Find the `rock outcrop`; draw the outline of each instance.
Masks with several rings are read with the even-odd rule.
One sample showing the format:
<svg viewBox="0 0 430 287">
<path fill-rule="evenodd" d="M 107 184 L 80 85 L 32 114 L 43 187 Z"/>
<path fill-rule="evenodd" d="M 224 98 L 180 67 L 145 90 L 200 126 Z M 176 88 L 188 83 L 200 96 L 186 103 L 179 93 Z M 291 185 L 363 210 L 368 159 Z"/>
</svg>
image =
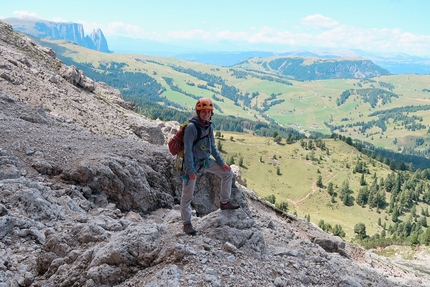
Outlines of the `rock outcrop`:
<svg viewBox="0 0 430 287">
<path fill-rule="evenodd" d="M 7 23 L 11 24 L 15 30 L 24 33 L 40 38 L 43 38 L 53 40 L 68 40 L 87 48 L 100 51 L 100 52 L 111 53 L 108 47 L 107 41 L 101 29 L 93 30 L 90 35 L 85 35 L 83 24 L 68 22 L 56 22 L 39 19 L 32 17 L 22 17 L 18 18 L 8 18 L 2 19 Z"/>
<path fill-rule="evenodd" d="M 107 41 L 101 29 L 97 29 L 92 31 L 91 35 L 87 36 L 86 35 L 86 39 L 87 47 L 91 49 L 103 52 L 110 52 L 109 50 Z"/>
<path fill-rule="evenodd" d="M 241 184 L 239 167 L 234 167 L 236 178 L 232 191 L 232 200 L 240 204 L 241 210 L 218 210 L 219 179 L 210 175 L 202 174 L 195 193 L 193 223 L 198 231 L 197 236 L 191 237 L 183 234 L 179 208 L 181 185 L 179 174 L 174 170 L 174 158 L 169 154 L 165 142 L 177 129 L 176 124 L 150 121 L 127 108 L 134 106 L 123 101 L 119 92 L 103 83 L 94 82 L 73 67 L 66 66 L 49 50 L 14 32 L 10 25 L 0 22 L 0 286 L 254 286 L 429 286 L 429 275 L 408 272 L 323 231 L 304 220 L 276 210 Z"/>
</svg>

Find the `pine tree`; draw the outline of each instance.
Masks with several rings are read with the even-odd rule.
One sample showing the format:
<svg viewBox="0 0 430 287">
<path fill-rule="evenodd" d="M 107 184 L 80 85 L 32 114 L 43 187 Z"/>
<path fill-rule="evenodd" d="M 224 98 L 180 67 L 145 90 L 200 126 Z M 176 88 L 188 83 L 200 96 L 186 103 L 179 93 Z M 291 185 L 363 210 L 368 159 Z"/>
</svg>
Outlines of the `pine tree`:
<svg viewBox="0 0 430 287">
<path fill-rule="evenodd" d="M 426 229 L 425 235 L 424 239 L 425 237 L 425 244 L 428 245 L 430 244 L 430 227 Z"/>
<path fill-rule="evenodd" d="M 281 201 L 278 205 L 277 203 L 276 206 L 279 210 L 286 212 L 288 209 L 288 203 L 284 201 L 282 203 Z"/>
<path fill-rule="evenodd" d="M 232 165 L 235 164 L 235 161 L 233 156 L 231 156 L 228 162 L 228 165 Z"/>
<path fill-rule="evenodd" d="M 354 227 L 354 232 L 359 239 L 363 239 L 367 237 L 366 232 L 366 227 L 364 223 L 357 223 Z"/>
<path fill-rule="evenodd" d="M 293 142 L 292 138 L 292 134 L 290 133 L 289 132 L 286 140 L 287 145 L 288 144 L 291 144 Z"/>
<path fill-rule="evenodd" d="M 334 195 L 334 191 L 333 184 L 334 183 L 330 182 L 328 184 L 327 190 L 328 194 L 333 196 Z"/>
<path fill-rule="evenodd" d="M 367 184 L 364 177 L 364 173 L 362 173 L 360 181 L 360 185 L 363 186 L 365 186 Z"/>
<path fill-rule="evenodd" d="M 369 196 L 369 191 L 367 186 L 366 186 L 362 188 L 358 192 L 356 200 L 357 204 L 363 207 L 367 204 Z"/>
<path fill-rule="evenodd" d="M 316 185 L 321 188 L 323 187 L 322 178 L 322 177 L 323 176 L 319 175 L 317 180 Z"/>
<path fill-rule="evenodd" d="M 219 152 L 223 151 L 222 146 L 222 144 L 220 140 L 218 140 L 217 143 L 217 147 L 218 151 L 221 151 Z"/>
<path fill-rule="evenodd" d="M 398 220 L 398 212 L 396 208 L 394 208 L 392 216 L 392 220 L 393 222 L 397 222 Z"/>
<path fill-rule="evenodd" d="M 276 202 L 276 196 L 272 194 L 264 198 L 266 199 L 266 200 L 273 204 L 277 203 Z"/>
<path fill-rule="evenodd" d="M 350 194 L 353 192 L 349 189 L 349 185 L 348 180 L 345 180 L 343 183 L 339 193 L 339 197 L 346 206 L 347 204 L 347 206 L 351 204 L 350 199 Z"/>
</svg>

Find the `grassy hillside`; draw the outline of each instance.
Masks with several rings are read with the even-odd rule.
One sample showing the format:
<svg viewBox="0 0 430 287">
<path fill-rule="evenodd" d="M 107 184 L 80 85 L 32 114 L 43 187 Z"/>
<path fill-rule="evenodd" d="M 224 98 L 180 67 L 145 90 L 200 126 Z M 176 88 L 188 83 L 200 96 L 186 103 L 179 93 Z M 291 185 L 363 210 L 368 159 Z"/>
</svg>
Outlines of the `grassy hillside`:
<svg viewBox="0 0 430 287">
<path fill-rule="evenodd" d="M 369 174 L 365 174 L 366 180 L 370 185 L 376 172 L 378 178 L 384 178 L 392 172 L 388 167 L 359 153 L 356 149 L 339 140 L 324 140 L 327 150 L 307 150 L 301 147 L 299 142 L 292 144 L 277 144 L 271 139 L 256 136 L 223 132 L 222 146 L 223 156 L 227 162 L 233 155 L 236 165 L 243 156 L 242 177 L 249 188 L 256 191 L 260 197 L 264 198 L 270 195 L 275 195 L 277 202 L 287 201 L 290 212 L 296 211 L 301 218 L 310 213 L 311 222 L 318 223 L 321 219 L 332 225 L 341 224 L 349 239 L 353 234 L 354 225 L 360 222 L 365 223 L 368 228 L 368 234 L 373 234 L 381 231 L 377 224 L 378 218 L 382 218 L 383 223 L 385 214 L 367 208 L 363 208 L 355 204 L 351 206 L 345 206 L 337 196 L 334 203 L 327 191 L 327 185 L 332 181 L 335 191 L 340 188 L 346 179 L 349 183 L 350 189 L 354 191 L 356 195 L 361 187 L 360 182 L 361 174 L 352 172 L 358 161 L 364 162 L 369 168 Z M 324 187 L 318 187 L 316 183 L 319 175 L 321 176 Z"/>
<path fill-rule="evenodd" d="M 334 79 L 307 81 L 297 81 L 273 70 L 265 71 L 266 60 L 253 59 L 248 62 L 253 64 L 244 67 L 243 63 L 228 68 L 192 62 L 171 58 L 124 54 L 108 54 L 86 49 L 68 42 L 49 42 L 44 40 L 43 44 L 48 44 L 55 48 L 59 57 L 94 68 L 100 73 L 106 73 L 106 68 L 121 63 L 122 67 L 113 69 L 110 73 L 143 73 L 161 85 L 162 89 L 157 91 L 157 102 L 168 105 L 173 102 L 176 107 L 191 112 L 198 97 L 208 97 L 213 99 L 217 109 L 216 114 L 275 123 L 285 127 L 292 127 L 304 133 L 316 131 L 329 135 L 334 132 L 398 152 L 427 156 L 430 142 L 430 136 L 428 132 L 430 125 L 430 114 L 426 108 L 411 111 L 405 110 L 392 113 L 393 109 L 407 106 L 424 107 L 430 104 L 430 75 L 394 75 L 382 76 L 369 79 Z M 150 93 L 140 89 L 138 92 L 133 92 L 133 85 L 146 85 L 132 80 L 126 87 L 119 87 L 125 94 L 130 93 L 136 97 L 148 97 Z M 385 115 L 374 115 L 381 111 L 388 111 Z M 308 58 L 307 65 L 317 60 Z M 115 86 L 116 81 L 112 81 L 111 85 Z"/>
<path fill-rule="evenodd" d="M 230 163 L 233 159 L 235 164 L 241 164 L 242 178 L 247 186 L 263 198 L 276 197 L 276 203 L 287 202 L 289 212 L 294 213 L 301 217 L 307 217 L 315 224 L 325 223 L 331 226 L 340 225 L 346 234 L 345 239 L 350 240 L 356 239 L 355 229 L 357 224 L 363 223 L 366 228 L 366 234 L 376 242 L 385 232 L 392 239 L 410 244 L 411 240 L 409 236 L 415 231 L 417 238 L 423 238 L 421 226 L 427 227 L 427 220 L 430 201 L 430 182 L 428 176 L 409 172 L 400 173 L 394 172 L 386 165 L 362 154 L 353 147 L 340 140 L 326 139 L 321 141 L 323 148 L 316 147 L 316 141 L 305 139 L 306 146 L 300 143 L 287 144 L 283 142 L 277 144 L 271 139 L 244 134 L 223 132 L 220 138 L 222 153 L 225 160 Z M 359 205 L 360 191 L 365 188 L 370 189 L 372 194 L 382 193 L 386 203 L 381 207 L 371 207 L 370 201 L 363 205 Z M 342 188 L 346 182 L 351 193 L 350 202 L 346 205 L 342 199 Z M 402 182 L 398 191 L 390 188 L 390 177 L 400 177 Z M 334 196 L 329 194 L 329 185 L 333 186 Z M 394 220 L 393 213 L 400 215 Z M 364 167 L 361 173 L 358 167 Z M 310 148 L 309 141 L 314 148 Z"/>
</svg>

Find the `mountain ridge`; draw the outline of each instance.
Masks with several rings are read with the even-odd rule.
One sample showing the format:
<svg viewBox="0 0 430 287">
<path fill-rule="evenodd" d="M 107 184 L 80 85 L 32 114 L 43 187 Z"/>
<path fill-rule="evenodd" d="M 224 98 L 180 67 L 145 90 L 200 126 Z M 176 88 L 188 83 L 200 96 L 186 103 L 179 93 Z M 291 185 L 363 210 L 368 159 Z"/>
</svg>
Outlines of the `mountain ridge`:
<svg viewBox="0 0 430 287">
<path fill-rule="evenodd" d="M 271 72 L 285 76 L 289 76 L 296 80 L 301 81 L 333 79 L 346 79 L 363 78 L 361 79 L 390 75 L 389 71 L 381 68 L 376 65 L 370 60 L 350 58 L 321 58 L 305 56 L 274 56 L 265 58 L 253 58 L 236 63 L 233 67 L 248 69 L 248 66 L 258 66 L 263 67 L 264 71 Z"/>
<path fill-rule="evenodd" d="M 107 41 L 101 29 L 99 28 L 92 31 L 90 35 L 86 35 L 82 24 L 70 22 L 55 22 L 32 17 L 23 17 L 19 18 L 6 18 L 2 20 L 5 22 L 11 24 L 13 28 L 17 31 L 31 35 L 40 38 L 55 40 L 68 40 L 76 43 L 84 47 L 106 53 L 111 53 L 108 47 Z"/>
<path fill-rule="evenodd" d="M 313 51 L 301 50 L 284 52 L 257 51 L 217 52 L 213 51 L 205 52 L 169 53 L 165 52 L 165 54 L 185 60 L 228 67 L 233 66 L 239 62 L 250 58 L 257 57 L 263 58 L 275 56 L 312 56 L 322 58 L 334 58 L 357 57 L 370 60 L 379 66 L 393 74 L 430 74 L 430 59 L 421 57 L 403 54 L 395 55 L 382 55 L 366 53 L 359 51 L 323 51 L 317 50 Z M 149 53 L 152 55 L 155 53 Z M 137 50 L 134 51 L 136 54 Z"/>
</svg>

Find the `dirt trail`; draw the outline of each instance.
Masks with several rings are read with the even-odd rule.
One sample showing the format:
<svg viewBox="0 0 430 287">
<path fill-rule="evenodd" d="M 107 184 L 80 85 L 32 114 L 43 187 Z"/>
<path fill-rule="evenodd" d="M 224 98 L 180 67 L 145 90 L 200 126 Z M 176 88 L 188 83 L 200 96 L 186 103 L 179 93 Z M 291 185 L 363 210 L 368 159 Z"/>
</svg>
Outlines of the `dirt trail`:
<svg viewBox="0 0 430 287">
<path fill-rule="evenodd" d="M 307 199 L 310 195 L 314 194 L 317 190 L 316 180 L 312 183 L 311 190 L 310 192 L 309 192 L 302 198 L 297 201 L 289 200 L 289 201 L 293 203 L 294 207 L 297 209 L 300 205 L 300 203 Z M 322 179 L 326 179 L 325 182 L 329 182 L 338 175 L 339 172 L 338 172 L 334 174 L 326 169 L 323 169 L 328 172 L 328 173 L 329 174 Z M 305 164 L 311 165 L 311 163 L 304 161 Z"/>
</svg>

